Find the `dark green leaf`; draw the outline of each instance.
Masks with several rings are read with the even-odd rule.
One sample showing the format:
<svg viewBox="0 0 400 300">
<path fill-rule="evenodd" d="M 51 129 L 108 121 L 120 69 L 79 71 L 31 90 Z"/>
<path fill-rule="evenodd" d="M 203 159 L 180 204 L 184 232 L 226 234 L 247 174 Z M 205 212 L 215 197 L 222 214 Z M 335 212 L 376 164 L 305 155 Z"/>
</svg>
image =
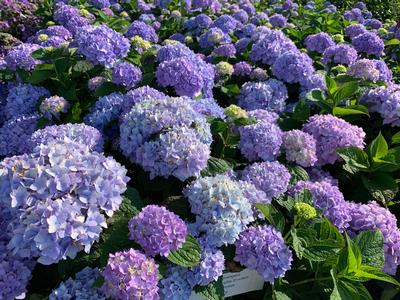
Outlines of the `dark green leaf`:
<svg viewBox="0 0 400 300">
<path fill-rule="evenodd" d="M 325 95 L 323 91 L 319 89 L 314 89 L 306 94 L 305 97 L 307 99 L 314 102 L 320 102 L 325 100 Z"/>
<path fill-rule="evenodd" d="M 306 170 L 300 166 L 296 165 L 292 166 L 287 166 L 292 176 L 291 177 L 291 184 L 294 184 L 299 181 L 305 181 L 309 180 L 309 176 Z"/>
<path fill-rule="evenodd" d="M 167 257 L 169 261 L 175 264 L 183 267 L 190 268 L 195 266 L 199 264 L 201 255 L 201 249 L 196 239 L 189 235 L 187 235 L 186 240 L 182 247 L 176 251 L 172 251 Z"/>
<path fill-rule="evenodd" d="M 343 100 L 345 100 L 352 96 L 358 91 L 359 87 L 359 86 L 357 81 L 351 81 L 345 83 L 337 89 L 333 95 L 336 104 Z"/>
<path fill-rule="evenodd" d="M 344 107 L 340 107 L 338 106 L 333 108 L 333 115 L 337 116 L 341 116 L 360 115 L 369 115 L 368 109 L 365 106 L 361 105 L 349 105 L 351 106 Z"/>
<path fill-rule="evenodd" d="M 295 107 L 293 114 L 293 119 L 300 122 L 304 122 L 307 121 L 310 115 L 310 106 L 304 102 L 303 101 L 299 101 Z"/>
<path fill-rule="evenodd" d="M 271 225 L 281 232 L 283 232 L 285 225 L 285 219 L 281 212 L 275 208 L 272 204 L 265 204 L 257 203 L 255 204 L 256 208 L 260 210 Z"/>
<path fill-rule="evenodd" d="M 394 178 L 390 175 L 386 173 L 382 173 L 374 172 L 369 177 L 365 176 L 362 176 L 362 181 L 365 187 L 371 194 L 375 199 L 383 203 L 387 203 L 395 197 L 398 191 L 398 186 Z"/>
<path fill-rule="evenodd" d="M 377 268 L 365 265 L 363 265 L 355 272 L 355 276 L 356 276 L 361 279 L 373 279 L 390 283 L 399 287 L 400 287 L 400 283 L 395 279 L 389 275 Z"/>
<path fill-rule="evenodd" d="M 201 171 L 201 176 L 205 177 L 208 176 L 215 176 L 215 175 L 224 173 L 230 169 L 230 165 L 224 160 L 219 158 L 211 157 L 208 161 L 205 169 Z"/>
<path fill-rule="evenodd" d="M 347 171 L 353 174 L 356 173 L 361 170 L 366 170 L 369 168 L 370 164 L 368 159 L 368 155 L 361 149 L 356 147 L 349 147 L 347 148 L 340 148 L 336 149 L 336 150 L 340 157 L 344 160 L 346 164 L 344 167 Z"/>
<path fill-rule="evenodd" d="M 384 255 L 384 242 L 382 233 L 378 230 L 371 231 L 364 231 L 359 234 L 354 241 L 355 243 L 360 249 L 362 256 L 363 265 L 364 264 L 378 268 L 383 268 L 385 260 Z"/>
<path fill-rule="evenodd" d="M 222 282 L 222 278 L 221 276 L 218 280 L 211 283 L 206 286 L 196 286 L 194 290 L 195 290 L 195 293 L 201 296 L 207 300 L 223 300 L 224 298 L 224 287 Z"/>
<path fill-rule="evenodd" d="M 37 84 L 50 78 L 53 73 L 52 71 L 44 70 L 34 70 L 28 78 L 27 81 L 32 84 Z"/>
<path fill-rule="evenodd" d="M 379 134 L 371 143 L 368 148 L 370 157 L 373 158 L 379 158 L 377 159 L 384 157 L 388 152 L 388 145 L 385 139 L 380 132 Z"/>
<path fill-rule="evenodd" d="M 95 90 L 94 95 L 95 97 L 99 97 L 108 95 L 114 92 L 121 91 L 121 88 L 110 82 L 105 82 L 99 87 Z"/>
</svg>

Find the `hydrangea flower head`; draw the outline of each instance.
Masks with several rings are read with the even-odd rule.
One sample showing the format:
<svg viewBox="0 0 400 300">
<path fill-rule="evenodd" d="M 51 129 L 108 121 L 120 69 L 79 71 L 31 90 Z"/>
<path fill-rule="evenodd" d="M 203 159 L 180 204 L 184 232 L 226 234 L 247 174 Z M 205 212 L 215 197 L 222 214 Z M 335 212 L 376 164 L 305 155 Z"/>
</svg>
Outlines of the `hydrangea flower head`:
<svg viewBox="0 0 400 300">
<path fill-rule="evenodd" d="M 250 75 L 252 70 L 252 66 L 246 62 L 244 60 L 233 65 L 234 71 L 234 75 L 239 76 L 246 76 Z"/>
<path fill-rule="evenodd" d="M 301 219 L 308 220 L 315 218 L 317 216 L 317 212 L 315 208 L 309 204 L 304 202 L 297 202 L 294 206 L 294 208 L 297 214 L 297 216 L 301 218 Z"/>
<path fill-rule="evenodd" d="M 384 62 L 379 60 L 361 59 L 353 63 L 347 70 L 347 74 L 359 79 L 365 80 L 369 80 L 375 82 L 379 80 L 383 81 L 390 82 L 392 78 L 392 74 L 390 70 Z"/>
<path fill-rule="evenodd" d="M 262 276 L 265 281 L 273 283 L 276 278 L 280 278 L 284 276 L 286 271 L 290 270 L 292 259 L 292 253 L 289 248 L 285 243 L 281 233 L 271 226 L 269 225 L 262 225 L 264 226 L 251 227 L 245 230 L 240 234 L 239 238 L 235 244 L 236 248 L 235 258 L 234 259 L 244 266 L 250 269 L 256 270 L 259 275 Z"/>
<path fill-rule="evenodd" d="M 32 57 L 32 53 L 40 48 L 40 46 L 35 44 L 24 43 L 19 45 L 15 47 L 10 51 L 8 53 L 5 57 L 5 62 L 7 63 L 7 67 L 15 72 L 18 69 L 22 69 L 26 71 L 30 71 L 30 70 L 34 69 L 35 65 L 39 64 L 40 61 Z"/>
<path fill-rule="evenodd" d="M 147 41 L 157 43 L 158 41 L 158 36 L 154 29 L 149 25 L 142 21 L 134 21 L 130 26 L 127 31 L 126 30 L 125 36 L 130 39 L 136 36 L 138 36 Z"/>
<path fill-rule="evenodd" d="M 204 49 L 213 47 L 217 45 L 226 43 L 230 43 L 231 41 L 230 37 L 219 28 L 214 27 L 212 28 L 211 28 L 200 36 L 199 43 L 200 47 Z"/>
<path fill-rule="evenodd" d="M 352 125 L 344 120 L 331 115 L 313 115 L 303 127 L 303 131 L 313 136 L 316 142 L 316 152 L 318 160 L 315 165 L 333 164 L 339 157 L 336 151 L 337 148 L 346 147 L 355 147 L 364 148 L 364 143 L 365 133 L 362 128 Z"/>
<path fill-rule="evenodd" d="M 54 20 L 59 24 L 63 26 L 69 30 L 72 34 L 76 34 L 79 29 L 84 26 L 89 25 L 89 20 L 82 16 L 78 8 L 70 5 L 60 5 L 54 13 L 53 16 Z"/>
<path fill-rule="evenodd" d="M 228 34 L 234 31 L 240 24 L 241 23 L 231 16 L 226 14 L 227 15 L 222 15 L 215 20 L 211 25 L 211 28 L 217 28 L 221 29 L 224 33 Z"/>
<path fill-rule="evenodd" d="M 48 120 L 52 120 L 53 118 L 58 119 L 59 119 L 61 113 L 66 113 L 68 110 L 70 106 L 68 101 L 64 98 L 59 96 L 54 96 L 44 99 L 40 105 L 39 109 Z"/>
<path fill-rule="evenodd" d="M 369 32 L 368 31 L 363 24 L 352 24 L 348 26 L 347 26 L 345 31 L 346 35 L 350 37 L 352 39 L 358 36 L 367 32 Z"/>
<path fill-rule="evenodd" d="M 158 266 L 153 259 L 146 256 L 138 251 L 133 249 L 130 249 L 109 255 L 109 257 L 107 265 L 102 273 L 105 281 L 102 289 L 106 296 L 117 300 L 134 299 L 142 299 L 157 300 L 159 299 L 157 283 L 158 283 Z"/>
<path fill-rule="evenodd" d="M 279 27 L 281 28 L 286 26 L 287 24 L 287 18 L 284 16 L 280 14 L 275 14 L 271 16 L 270 15 L 269 20 L 270 24 L 274 27 Z"/>
<path fill-rule="evenodd" d="M 161 255 L 166 257 L 171 252 L 181 248 L 185 240 L 187 232 L 186 224 L 176 215 L 163 207 L 155 205 L 148 205 L 136 216 L 129 221 L 129 226 L 130 238 L 140 245 L 144 249 L 145 253 L 151 256 Z"/>
<path fill-rule="evenodd" d="M 307 54 L 295 51 L 293 52 L 287 52 L 281 55 L 275 62 L 272 67 L 272 73 L 279 79 L 285 82 L 290 83 L 298 83 L 302 84 L 314 73 L 314 69 L 312 60 Z"/>
<path fill-rule="evenodd" d="M 313 136 L 307 133 L 300 130 L 291 130 L 283 133 L 283 142 L 282 147 L 286 155 L 286 159 L 289 161 L 292 161 L 304 167 L 308 167 L 312 166 L 316 163 L 317 159 L 316 152 L 316 142 Z"/>
<path fill-rule="evenodd" d="M 343 44 L 339 45 L 332 46 L 326 49 L 323 54 L 322 61 L 325 64 L 333 63 L 335 64 L 350 65 L 356 61 L 358 55 L 356 50 L 352 47 L 348 45 Z"/>
<path fill-rule="evenodd" d="M 27 40 L 33 43 L 36 43 L 43 47 L 51 47 L 58 48 L 62 46 L 67 45 L 72 39 L 72 35 L 70 31 L 63 26 L 59 25 L 54 25 L 47 28 L 39 30 L 34 37 Z"/>
<path fill-rule="evenodd" d="M 134 87 L 137 83 L 139 83 L 142 78 L 142 73 L 139 67 L 136 66 L 132 64 L 125 62 L 121 62 L 116 65 L 113 69 L 112 76 L 112 82 L 118 85 L 124 86 L 128 89 L 130 89 Z"/>
<path fill-rule="evenodd" d="M 160 281 L 160 290 L 159 292 L 162 299 L 181 300 L 179 299 L 189 299 L 192 292 L 193 287 L 188 281 L 188 276 L 189 270 L 179 266 L 173 266 L 175 267 L 170 267 L 164 277 Z"/>
<path fill-rule="evenodd" d="M 356 50 L 356 51 L 378 56 L 382 56 L 385 46 L 383 41 L 376 33 L 367 31 L 369 32 L 358 35 L 352 39 L 352 44 Z"/>
<path fill-rule="evenodd" d="M 308 50 L 310 51 L 314 51 L 321 54 L 328 48 L 335 45 L 335 44 L 329 34 L 325 33 L 326 32 L 322 32 L 320 33 L 314 34 L 307 36 L 305 40 L 305 44 Z"/>
</svg>

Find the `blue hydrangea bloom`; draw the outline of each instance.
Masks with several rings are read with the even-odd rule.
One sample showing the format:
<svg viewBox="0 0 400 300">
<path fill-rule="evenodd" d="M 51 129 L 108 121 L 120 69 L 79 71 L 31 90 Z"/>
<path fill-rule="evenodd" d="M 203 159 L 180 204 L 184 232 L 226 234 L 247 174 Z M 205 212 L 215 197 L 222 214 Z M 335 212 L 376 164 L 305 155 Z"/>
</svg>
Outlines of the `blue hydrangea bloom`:
<svg viewBox="0 0 400 300">
<path fill-rule="evenodd" d="M 125 87 L 129 89 L 133 88 L 136 84 L 140 82 L 142 78 L 142 73 L 139 67 L 136 66 L 132 64 L 125 62 L 121 62 L 116 65 L 113 69 L 112 74 L 112 82 L 118 85 L 124 86 Z"/>
<path fill-rule="evenodd" d="M 313 62 L 307 54 L 295 51 L 297 52 L 287 52 L 282 55 L 277 59 L 272 67 L 272 73 L 279 79 L 289 83 L 298 83 L 302 84 L 306 82 L 307 78 L 309 78 L 314 72 Z"/>
<path fill-rule="evenodd" d="M 191 295 L 193 286 L 188 282 L 187 278 L 188 270 L 182 267 L 178 266 L 174 266 L 169 268 L 163 279 L 160 280 L 160 288 L 159 292 L 161 300 L 178 300 L 189 299 L 190 295 Z"/>
<path fill-rule="evenodd" d="M 13 48 L 5 57 L 5 62 L 7 63 L 7 67 L 12 70 L 22 69 L 26 71 L 30 71 L 30 70 L 34 69 L 35 65 L 39 64 L 41 62 L 38 60 L 33 58 L 31 55 L 36 50 L 40 49 L 40 45 L 26 43 L 25 44 L 21 44 Z"/>
<path fill-rule="evenodd" d="M 125 34 L 126 37 L 130 39 L 131 38 L 135 36 L 139 36 L 143 39 L 147 41 L 157 43 L 158 41 L 158 36 L 154 29 L 143 21 L 134 21 L 127 30 Z"/>
<path fill-rule="evenodd" d="M 200 36 L 199 43 L 200 47 L 206 49 L 206 48 L 210 48 L 220 44 L 226 43 L 230 43 L 231 42 L 231 38 L 219 28 L 215 27 L 211 28 Z"/>
<path fill-rule="evenodd" d="M 137 88 L 130 91 L 124 96 L 124 99 L 122 103 L 122 109 L 124 113 L 128 113 L 131 109 L 135 104 L 144 100 L 153 99 L 162 99 L 167 98 L 165 94 L 155 89 L 148 86 L 143 86 L 138 88 Z"/>
<path fill-rule="evenodd" d="M 80 13 L 78 8 L 70 5 L 60 5 L 55 12 L 54 11 L 53 17 L 55 21 L 69 30 L 72 34 L 76 34 L 76 33 L 80 28 L 84 26 L 89 25 L 89 20 L 83 17 Z"/>
</svg>

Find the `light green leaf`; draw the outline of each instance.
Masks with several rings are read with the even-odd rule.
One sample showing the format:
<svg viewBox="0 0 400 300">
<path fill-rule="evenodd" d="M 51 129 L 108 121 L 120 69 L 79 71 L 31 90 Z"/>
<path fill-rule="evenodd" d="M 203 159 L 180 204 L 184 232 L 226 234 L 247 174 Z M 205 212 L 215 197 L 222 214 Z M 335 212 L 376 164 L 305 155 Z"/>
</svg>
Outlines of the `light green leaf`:
<svg viewBox="0 0 400 300">
<path fill-rule="evenodd" d="M 384 253 L 384 241 L 382 233 L 378 230 L 372 230 L 370 231 L 364 231 L 359 234 L 354 241 L 355 243 L 360 249 L 362 256 L 363 265 L 364 264 L 375 267 L 380 269 L 383 268 L 385 260 Z"/>
<path fill-rule="evenodd" d="M 385 139 L 380 132 L 379 134 L 371 143 L 368 148 L 370 157 L 373 158 L 381 158 L 388 154 L 388 145 Z"/>
<path fill-rule="evenodd" d="M 281 212 L 276 209 L 272 204 L 267 204 L 257 203 L 255 204 L 256 208 L 260 210 L 271 225 L 281 232 L 283 232 L 285 225 L 285 219 Z"/>
<path fill-rule="evenodd" d="M 393 39 L 389 40 L 385 42 L 385 46 L 398 45 L 400 44 L 400 40 L 396 39 Z"/>
<path fill-rule="evenodd" d="M 344 160 L 346 164 L 344 167 L 344 169 L 353 174 L 357 173 L 358 171 L 367 170 L 370 166 L 369 159 L 368 161 L 368 156 L 362 149 L 355 147 L 349 147 L 347 148 L 340 148 L 336 149 L 336 151 L 340 157 Z"/>
<path fill-rule="evenodd" d="M 186 240 L 182 247 L 176 251 L 172 251 L 167 257 L 169 261 L 175 264 L 183 267 L 190 268 L 195 266 L 199 264 L 201 255 L 201 249 L 196 239 L 190 235 L 186 235 Z"/>
<path fill-rule="evenodd" d="M 224 298 L 224 287 L 222 282 L 222 278 L 221 276 L 218 280 L 211 283 L 205 286 L 196 286 L 194 289 L 195 293 L 201 296 L 207 300 L 223 300 Z"/>
<path fill-rule="evenodd" d="M 398 132 L 392 136 L 391 143 L 394 144 L 400 144 L 400 131 Z"/>
<path fill-rule="evenodd" d="M 350 106 L 344 107 L 340 107 L 338 106 L 333 108 L 333 115 L 338 116 L 343 116 L 358 115 L 362 114 L 363 115 L 369 115 L 368 109 L 365 106 L 361 105 L 352 105 Z"/>
</svg>

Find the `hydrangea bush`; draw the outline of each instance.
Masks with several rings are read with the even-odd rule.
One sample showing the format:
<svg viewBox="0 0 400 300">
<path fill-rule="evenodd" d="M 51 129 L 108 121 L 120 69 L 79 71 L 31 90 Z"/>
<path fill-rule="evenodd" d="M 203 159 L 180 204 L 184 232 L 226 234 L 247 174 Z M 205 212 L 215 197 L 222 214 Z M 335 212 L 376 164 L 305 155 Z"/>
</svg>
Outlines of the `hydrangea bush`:
<svg viewBox="0 0 400 300">
<path fill-rule="evenodd" d="M 400 30 L 396 21 L 379 19 L 381 12 L 372 11 L 371 1 L 356 3 L 346 10 L 327 1 L 257 0 L 20 0 L 4 0 L 0 5 L 0 299 L 100 300 L 155 299 L 188 300 L 194 293 L 207 300 L 222 299 L 231 292 L 225 276 L 247 269 L 254 272 L 264 284 L 263 288 L 246 295 L 233 295 L 231 299 L 395 299 L 399 298 L 400 231 L 398 227 L 400 166 Z"/>
</svg>

